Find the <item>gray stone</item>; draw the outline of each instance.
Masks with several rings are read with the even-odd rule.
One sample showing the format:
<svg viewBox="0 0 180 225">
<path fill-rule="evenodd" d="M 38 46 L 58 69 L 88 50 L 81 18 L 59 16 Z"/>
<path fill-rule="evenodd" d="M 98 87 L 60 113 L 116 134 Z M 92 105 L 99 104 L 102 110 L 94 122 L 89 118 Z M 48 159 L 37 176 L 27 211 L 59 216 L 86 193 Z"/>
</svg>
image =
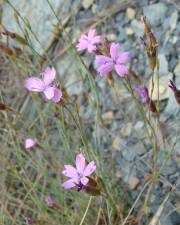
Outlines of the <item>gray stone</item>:
<svg viewBox="0 0 180 225">
<path fill-rule="evenodd" d="M 161 3 L 158 3 L 150 5 L 143 7 L 143 11 L 144 15 L 148 18 L 147 19 L 151 25 L 152 26 L 157 26 L 161 24 L 163 22 L 166 15 L 166 13 L 168 9 L 166 5 L 164 3 L 160 2 Z"/>
<path fill-rule="evenodd" d="M 119 27 L 118 31 L 119 30 L 118 40 L 121 42 L 126 40 L 127 38 L 126 32 L 125 32 L 124 28 L 120 27 Z"/>
<path fill-rule="evenodd" d="M 54 33 L 55 29 L 54 25 L 58 23 L 57 19 L 49 5 L 47 1 L 41 0 L 37 1 L 37 0 L 22 1 L 16 0 L 10 1 L 14 7 L 15 7 L 22 17 L 28 19 L 30 25 L 38 40 L 38 42 L 29 30 L 29 38 L 34 49 L 41 54 L 44 53 L 45 49 L 49 46 L 54 38 Z M 25 28 L 25 24 L 21 18 L 19 18 L 20 26 L 17 24 L 15 19 L 13 15 L 13 9 L 8 3 L 3 5 L 3 13 L 2 22 L 8 30 L 18 33 L 20 35 L 24 35 L 20 27 Z M 76 13 L 78 8 L 79 0 L 73 2 L 70 0 L 62 1 L 64 0 L 51 0 L 50 2 L 55 12 L 58 16 L 62 23 L 66 19 L 70 10 L 74 7 L 74 13 Z M 12 45 L 19 46 L 14 40 Z M 27 30 L 27 25 L 26 28 Z"/>
<path fill-rule="evenodd" d="M 171 27 L 171 28 L 173 31 L 176 27 L 178 19 L 178 12 L 176 11 L 174 11 L 169 19 L 169 23 Z"/>
<path fill-rule="evenodd" d="M 131 150 L 135 152 L 136 154 L 140 156 L 144 154 L 146 151 L 146 150 L 143 145 L 144 144 L 137 142 L 139 143 L 137 143 L 131 147 Z"/>
<path fill-rule="evenodd" d="M 180 61 L 176 66 L 174 70 L 174 74 L 177 76 L 180 76 Z"/>
<path fill-rule="evenodd" d="M 143 36 L 144 30 L 144 29 L 141 22 L 135 19 L 133 21 L 132 19 L 131 26 L 134 31 L 135 35 L 139 37 L 142 36 Z"/>
<path fill-rule="evenodd" d="M 159 63 L 159 69 L 160 75 L 167 75 L 168 73 L 168 62 L 164 54 L 160 54 L 158 55 Z"/>
</svg>

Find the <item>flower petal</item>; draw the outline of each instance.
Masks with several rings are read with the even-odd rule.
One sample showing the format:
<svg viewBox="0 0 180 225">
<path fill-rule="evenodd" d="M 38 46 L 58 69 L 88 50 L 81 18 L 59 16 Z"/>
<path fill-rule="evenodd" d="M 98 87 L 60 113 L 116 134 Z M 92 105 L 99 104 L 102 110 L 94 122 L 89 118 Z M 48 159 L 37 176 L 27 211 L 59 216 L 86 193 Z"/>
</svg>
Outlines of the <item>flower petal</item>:
<svg viewBox="0 0 180 225">
<path fill-rule="evenodd" d="M 84 185 L 86 186 L 89 181 L 90 180 L 86 177 L 84 177 L 80 179 L 80 182 Z"/>
<path fill-rule="evenodd" d="M 52 99 L 54 96 L 54 87 L 47 87 L 43 92 L 48 100 Z"/>
<path fill-rule="evenodd" d="M 95 36 L 92 40 L 91 42 L 94 44 L 100 43 L 101 41 L 101 36 Z"/>
<path fill-rule="evenodd" d="M 104 64 L 108 62 L 112 62 L 112 59 L 110 57 L 102 55 L 97 55 L 95 59 L 95 64 L 100 65 Z"/>
<path fill-rule="evenodd" d="M 60 101 L 62 97 L 62 93 L 60 89 L 56 88 L 54 88 L 54 95 L 52 99 L 51 100 L 56 103 Z"/>
<path fill-rule="evenodd" d="M 65 170 L 62 171 L 62 174 L 68 177 L 73 178 L 77 176 L 77 171 L 73 166 L 69 165 L 65 165 L 64 168 L 65 166 Z"/>
<path fill-rule="evenodd" d="M 87 47 L 89 53 L 92 53 L 96 48 L 96 46 L 92 44 L 89 43 Z"/>
<path fill-rule="evenodd" d="M 37 141 L 36 140 L 31 138 L 27 138 L 25 141 L 24 147 L 27 149 L 34 147 L 37 143 Z"/>
<path fill-rule="evenodd" d="M 85 40 L 81 41 L 76 45 L 77 50 L 80 51 L 81 51 L 87 48 L 88 46 L 88 42 Z"/>
<path fill-rule="evenodd" d="M 56 71 L 54 67 L 47 67 L 43 72 L 43 80 L 46 86 L 50 85 L 54 80 L 56 75 Z"/>
<path fill-rule="evenodd" d="M 122 64 L 116 64 L 115 67 L 115 69 L 119 76 L 120 75 L 122 77 L 123 77 L 128 74 L 128 69 Z"/>
<path fill-rule="evenodd" d="M 112 59 L 115 60 L 116 60 L 118 56 L 118 52 L 120 48 L 120 45 L 117 43 L 112 43 L 110 47 L 110 54 Z"/>
<path fill-rule="evenodd" d="M 85 166 L 85 159 L 83 155 L 83 153 L 82 155 L 81 153 L 77 155 L 76 158 L 76 166 L 77 170 L 79 173 L 83 173 Z"/>
<path fill-rule="evenodd" d="M 76 184 L 75 184 L 73 179 L 70 179 L 68 180 L 62 184 L 62 187 L 66 189 L 68 189 L 72 188 L 76 186 Z"/>
<path fill-rule="evenodd" d="M 95 165 L 94 161 L 91 161 L 86 167 L 83 174 L 84 176 L 88 176 L 92 174 L 96 169 L 96 165 Z"/>
<path fill-rule="evenodd" d="M 130 53 L 128 52 L 124 52 L 119 56 L 118 57 L 116 63 L 119 64 L 123 64 L 129 61 L 130 57 Z"/>
<path fill-rule="evenodd" d="M 29 77 L 31 78 L 27 78 L 25 81 L 25 86 L 29 91 L 36 92 L 42 92 L 44 88 L 44 83 L 42 79 L 35 77 Z"/>
<path fill-rule="evenodd" d="M 113 70 L 114 66 L 114 64 L 112 63 L 108 63 L 110 62 L 106 63 L 102 65 L 98 68 L 98 71 L 102 77 L 103 76 L 106 75 Z"/>
<path fill-rule="evenodd" d="M 88 33 L 88 39 L 90 40 L 94 37 L 96 33 L 96 29 L 90 29 Z"/>
</svg>

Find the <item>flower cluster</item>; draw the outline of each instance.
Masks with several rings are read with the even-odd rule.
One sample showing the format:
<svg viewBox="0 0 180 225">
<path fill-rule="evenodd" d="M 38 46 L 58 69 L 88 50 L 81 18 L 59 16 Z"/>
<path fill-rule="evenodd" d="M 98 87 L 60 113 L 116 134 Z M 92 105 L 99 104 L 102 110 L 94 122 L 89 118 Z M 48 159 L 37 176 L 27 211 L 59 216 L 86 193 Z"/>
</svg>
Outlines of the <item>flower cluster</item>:
<svg viewBox="0 0 180 225">
<path fill-rule="evenodd" d="M 128 70 L 125 65 L 129 60 L 130 56 L 129 52 L 121 52 L 120 54 L 120 45 L 117 43 L 112 43 L 110 44 L 105 38 L 104 45 L 101 36 L 96 36 L 96 31 L 97 30 L 93 29 L 89 31 L 87 35 L 84 35 L 84 34 L 80 37 L 79 42 L 76 46 L 78 51 L 81 51 L 87 49 L 89 53 L 95 52 L 96 56 L 95 63 L 97 65 L 100 76 L 104 76 L 110 74 L 114 69 L 118 75 L 122 77 L 123 77 L 128 74 Z M 101 44 L 102 45 L 97 48 L 97 44 Z"/>
</svg>

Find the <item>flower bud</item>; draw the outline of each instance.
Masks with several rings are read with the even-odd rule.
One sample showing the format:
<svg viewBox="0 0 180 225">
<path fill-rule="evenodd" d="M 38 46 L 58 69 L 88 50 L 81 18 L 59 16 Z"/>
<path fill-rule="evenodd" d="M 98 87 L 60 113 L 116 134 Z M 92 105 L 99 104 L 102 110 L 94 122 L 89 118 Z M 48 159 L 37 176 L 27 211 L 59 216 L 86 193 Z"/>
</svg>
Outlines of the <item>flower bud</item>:
<svg viewBox="0 0 180 225">
<path fill-rule="evenodd" d="M 90 177 L 88 177 L 89 181 L 86 187 L 84 187 L 85 192 L 89 195 L 94 196 L 100 195 L 101 193 L 101 188 L 99 186 L 97 181 Z"/>
<path fill-rule="evenodd" d="M 180 90 L 178 90 L 175 84 L 172 80 L 168 81 L 171 83 L 168 85 L 170 87 L 174 94 L 176 100 L 179 105 L 180 103 Z"/>
<path fill-rule="evenodd" d="M 149 65 L 152 70 L 154 70 L 157 66 L 158 68 L 158 44 L 154 35 L 152 31 L 151 30 L 150 25 L 147 23 L 146 16 L 142 16 L 141 19 L 144 25 L 144 32 L 147 38 L 146 42 L 141 36 L 141 41 L 142 41 L 145 48 L 148 59 Z"/>
<path fill-rule="evenodd" d="M 114 79 L 111 72 L 110 74 L 109 72 L 108 77 L 108 82 L 111 87 L 114 87 Z"/>
</svg>

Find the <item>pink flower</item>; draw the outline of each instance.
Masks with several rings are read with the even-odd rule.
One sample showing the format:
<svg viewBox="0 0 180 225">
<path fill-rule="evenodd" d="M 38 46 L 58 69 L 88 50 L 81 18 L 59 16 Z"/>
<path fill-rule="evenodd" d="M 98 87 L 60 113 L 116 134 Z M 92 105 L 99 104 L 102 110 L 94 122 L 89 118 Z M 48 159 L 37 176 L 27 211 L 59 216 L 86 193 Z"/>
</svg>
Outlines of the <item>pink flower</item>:
<svg viewBox="0 0 180 225">
<path fill-rule="evenodd" d="M 36 92 L 43 92 L 47 99 L 50 100 L 51 100 L 56 103 L 59 102 L 62 96 L 62 92 L 56 87 L 55 82 L 56 71 L 54 67 L 50 68 L 51 67 L 47 67 L 43 72 L 43 78 L 31 77 L 26 79 L 25 82 L 25 86 L 29 91 Z"/>
<path fill-rule="evenodd" d="M 110 72 L 115 69 L 118 75 L 123 77 L 124 76 L 128 73 L 128 69 L 126 68 L 124 64 L 129 61 L 130 57 L 130 56 L 129 52 L 124 52 L 120 54 L 119 52 L 120 46 L 118 43 L 112 43 L 110 47 L 110 56 L 98 55 L 96 57 L 95 62 L 98 66 L 98 72 L 99 72 L 101 76 L 107 75 Z"/>
<path fill-rule="evenodd" d="M 86 161 L 84 156 L 81 153 L 76 156 L 76 168 L 70 165 L 66 165 L 64 166 L 65 168 L 62 172 L 62 174 L 70 178 L 70 179 L 63 183 L 62 185 L 65 189 L 69 189 L 76 186 L 78 187 L 78 191 L 82 190 L 81 189 L 86 187 L 89 181 L 88 176 L 92 174 L 96 169 L 96 166 L 93 160 L 86 166 Z"/>
<path fill-rule="evenodd" d="M 33 148 L 37 143 L 37 140 L 35 139 L 29 138 L 28 137 L 25 141 L 24 147 L 27 149 Z"/>
<path fill-rule="evenodd" d="M 54 203 L 55 203 L 51 196 L 47 196 L 45 199 L 45 204 L 50 207 L 53 207 Z"/>
<path fill-rule="evenodd" d="M 87 49 L 89 53 L 92 53 L 95 49 L 96 51 L 96 44 L 97 44 L 101 42 L 101 36 L 96 35 L 96 30 L 94 29 L 90 29 L 87 35 L 84 34 L 80 36 L 79 42 L 76 46 L 77 50 L 80 51 Z"/>
<path fill-rule="evenodd" d="M 137 93 L 142 97 L 145 102 L 149 102 L 149 98 L 150 100 L 149 95 L 148 89 L 146 85 L 142 85 L 144 86 L 138 86 L 140 87 L 136 88 Z"/>
</svg>

